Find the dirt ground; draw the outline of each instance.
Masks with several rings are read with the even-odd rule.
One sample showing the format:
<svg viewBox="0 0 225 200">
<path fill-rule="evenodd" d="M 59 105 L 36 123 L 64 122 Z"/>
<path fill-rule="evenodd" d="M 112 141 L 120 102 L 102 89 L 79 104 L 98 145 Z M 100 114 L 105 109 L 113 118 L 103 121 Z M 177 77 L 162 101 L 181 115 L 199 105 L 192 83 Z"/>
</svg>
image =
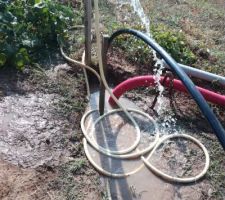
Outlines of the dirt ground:
<svg viewBox="0 0 225 200">
<path fill-rule="evenodd" d="M 178 31 L 182 30 L 187 38 L 191 48 L 195 49 L 196 44 L 198 46 L 197 51 L 208 48 L 212 57 L 217 59 L 202 58 L 197 52 L 198 59 L 194 66 L 223 76 L 225 75 L 224 69 L 224 26 L 225 1 L 175 1 L 171 0 L 163 1 L 149 1 L 141 0 L 145 12 L 150 15 L 151 23 L 162 23 Z M 172 97 L 167 89 L 164 94 L 170 105 L 168 110 L 163 113 L 168 116 L 172 115 L 172 118 L 165 117 L 165 115 L 159 116 L 159 120 L 165 121 L 166 123 L 173 124 L 171 119 L 176 118 L 176 124 L 189 131 L 195 137 L 201 140 L 209 151 L 211 160 L 210 164 L 210 168 L 200 188 L 196 189 L 198 186 L 192 186 L 197 190 L 203 193 L 197 197 L 189 196 L 188 199 L 219 199 L 223 200 L 225 197 L 225 178 L 224 173 L 225 169 L 224 156 L 224 152 L 219 144 L 215 135 L 202 115 L 194 101 L 189 96 L 172 91 Z M 137 62 L 131 62 L 125 59 L 124 55 L 129 56 L 130 51 L 122 49 L 112 48 L 108 55 L 109 74 L 115 84 L 127 79 L 136 75 L 148 74 L 152 74 L 152 65 L 146 66 L 141 65 Z M 120 20 L 121 24 L 117 26 L 126 26 L 135 27 L 139 22 L 137 14 L 135 18 L 131 8 L 127 7 L 120 7 L 112 0 L 109 7 L 115 8 L 116 11 L 109 13 L 112 18 L 105 18 L 105 23 L 109 31 L 114 28 L 119 28 L 115 25 L 110 27 L 110 21 Z M 138 106 L 143 109 L 151 115 L 156 116 L 154 112 L 150 109 L 154 97 L 156 93 L 153 88 L 141 88 L 129 92 L 124 95 Z M 196 80 L 192 80 L 197 84 L 203 87 L 225 94 L 224 87 L 215 87 L 212 83 Z M 225 109 L 219 106 L 211 105 L 212 108 L 221 122 L 225 127 Z M 187 189 L 187 193 L 195 195 L 191 190 Z M 136 48 L 130 44 L 126 48 Z M 183 199 L 178 194 L 177 199 Z M 106 10 L 101 12 L 106 15 Z"/>
<path fill-rule="evenodd" d="M 159 124 L 163 125 L 161 131 L 166 134 L 177 133 L 183 133 L 184 129 L 189 134 L 197 138 L 206 146 L 209 151 L 211 161 L 210 162 L 210 168 L 205 178 L 191 187 L 187 187 L 175 186 L 177 193 L 176 199 L 224 199 L 225 195 L 224 193 L 225 189 L 224 174 L 225 168 L 224 157 L 224 153 L 215 135 L 207 122 L 202 115 L 195 102 L 190 97 L 190 96 L 173 91 L 172 97 L 169 90 L 165 91 L 162 99 L 163 105 L 159 115 L 154 111 L 151 108 L 156 92 L 153 88 L 141 88 L 127 92 L 124 97 L 130 100 L 137 106 L 155 118 Z M 192 173 L 197 170 L 198 172 L 198 167 L 202 165 L 201 159 L 204 158 L 198 153 L 194 153 L 192 146 L 182 144 L 179 148 L 179 144 L 174 145 L 168 145 L 161 153 L 159 151 L 156 157 L 160 159 L 153 162 L 155 166 L 159 166 L 163 165 L 164 171 L 170 172 L 176 171 L 175 174 L 183 173 L 187 170 L 185 166 L 181 167 L 181 163 L 184 161 L 182 156 L 187 159 L 189 153 L 183 153 L 188 149 L 192 149 L 191 157 L 196 160 L 191 160 L 191 169 L 188 169 L 188 173 Z M 115 77 L 119 77 L 115 84 L 126 79 L 135 73 L 130 73 L 139 71 L 133 64 L 120 59 L 120 65 L 117 61 L 115 53 L 114 57 L 109 59 L 110 73 L 115 75 Z M 223 125 L 225 124 L 224 108 L 213 106 L 214 111 L 217 115 Z M 167 158 L 166 154 L 174 155 L 174 151 L 177 155 L 175 160 L 164 160 L 163 157 Z M 197 191 L 195 193 L 191 190 Z M 126 67 L 124 69 L 124 63 Z M 172 199 L 170 196 L 168 199 Z"/>
<path fill-rule="evenodd" d="M 81 143 L 80 120 L 86 104 L 84 100 L 86 95 L 82 72 L 74 70 L 64 62 L 46 70 L 27 68 L 23 73 L 8 69 L 4 69 L 0 71 L 0 172 L 0 199 L 3 200 L 57 199 L 63 200 L 68 199 L 99 199 L 101 195 L 100 183 L 96 174 L 90 166 L 84 155 Z"/>
<path fill-rule="evenodd" d="M 49 69 L 29 68 L 22 73 L 11 70 L 0 70 L 0 200 L 29 200 L 33 199 L 58 200 L 107 199 L 98 175 L 86 159 L 83 152 L 82 135 L 80 128 L 80 119 L 86 107 L 85 89 L 82 71 L 75 70 L 62 62 Z M 224 16 L 223 12 L 225 4 L 225 0 L 209 1 L 183 0 L 151 1 L 142 1 L 146 11 L 155 23 L 161 22 L 170 25 L 178 30 L 182 29 L 186 33 L 189 40 L 194 45 L 205 44 L 201 47 L 209 47 L 211 53 L 217 60 L 209 60 L 199 59 L 197 65 L 209 71 L 224 75 Z M 221 200 L 225 198 L 224 152 L 218 143 L 214 134 L 201 115 L 194 102 L 187 96 L 175 93 L 171 106 L 171 110 L 176 118 L 176 123 L 194 132 L 194 136 L 201 140 L 208 149 L 210 154 L 211 160 L 210 168 L 204 180 L 197 189 L 198 197 L 195 199 L 210 199 Z M 118 54 L 110 54 L 109 64 L 112 77 L 117 79 L 114 84 L 127 78 L 141 73 L 146 74 L 146 70 L 140 70 L 135 63 L 130 63 L 122 58 L 122 52 Z M 155 91 L 140 89 L 127 93 L 126 97 L 150 114 L 154 114 L 150 108 L 152 100 L 149 96 L 154 97 Z M 107 33 L 119 27 L 114 20 L 123 19 L 129 24 L 129 18 L 115 16 L 113 10 L 116 6 L 114 0 L 107 1 L 101 1 L 101 12 L 105 15 L 102 19 L 107 25 Z M 178 185 L 176 199 L 182 199 L 181 194 L 188 195 L 196 190 L 195 186 L 190 190 L 180 189 Z M 214 109 L 225 126 L 224 108 L 214 107 Z M 209 83 L 205 82 L 200 84 L 212 87 Z M 174 153 L 167 150 L 167 156 Z M 172 119 L 166 119 L 169 124 Z M 183 12 L 190 9 L 190 12 Z"/>
</svg>

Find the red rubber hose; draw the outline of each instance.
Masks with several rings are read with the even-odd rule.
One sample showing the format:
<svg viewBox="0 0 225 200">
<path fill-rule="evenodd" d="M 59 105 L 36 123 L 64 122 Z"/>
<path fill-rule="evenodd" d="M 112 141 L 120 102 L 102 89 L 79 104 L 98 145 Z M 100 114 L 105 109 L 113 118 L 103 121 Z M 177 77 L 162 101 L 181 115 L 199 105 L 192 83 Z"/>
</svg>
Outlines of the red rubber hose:
<svg viewBox="0 0 225 200">
<path fill-rule="evenodd" d="M 154 86 L 156 85 L 154 77 L 150 75 L 146 75 L 148 76 L 139 76 L 132 78 L 128 79 L 125 81 L 116 86 L 113 90 L 113 94 L 119 99 L 121 95 L 125 93 L 127 91 L 140 87 L 145 87 Z M 196 87 L 200 92 L 206 100 L 212 103 L 217 104 L 223 106 L 225 106 L 225 96 L 208 90 L 197 86 Z M 181 92 L 188 93 L 188 92 L 185 87 L 180 80 L 174 79 L 172 83 L 174 89 Z M 170 80 L 168 79 L 166 79 L 163 86 L 170 87 Z M 109 101 L 110 105 L 114 105 L 115 103 L 114 101 L 110 96 Z M 164 78 L 162 75 L 160 78 L 160 82 L 162 83 L 164 79 Z"/>
</svg>

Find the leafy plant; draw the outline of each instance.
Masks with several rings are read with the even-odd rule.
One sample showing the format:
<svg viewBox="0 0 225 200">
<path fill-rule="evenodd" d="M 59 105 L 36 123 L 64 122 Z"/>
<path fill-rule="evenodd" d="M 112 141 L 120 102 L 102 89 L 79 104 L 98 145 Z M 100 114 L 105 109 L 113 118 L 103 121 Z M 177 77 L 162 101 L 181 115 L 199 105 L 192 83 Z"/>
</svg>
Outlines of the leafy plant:
<svg viewBox="0 0 225 200">
<path fill-rule="evenodd" d="M 181 32 L 174 31 L 163 25 L 156 25 L 158 26 L 153 26 L 152 25 L 151 30 L 153 37 L 159 44 L 161 46 L 178 62 L 191 65 L 191 64 L 195 63 L 196 59 L 196 57 L 189 47 L 187 42 L 183 33 Z"/>
<path fill-rule="evenodd" d="M 18 0 L 6 1 L 0 0 L 0 67 L 8 65 L 12 65 L 16 67 L 21 70 L 25 67 L 24 66 L 32 61 L 32 55 L 41 48 L 44 48 L 48 46 L 57 46 L 57 36 L 58 34 L 63 41 L 67 36 L 67 31 L 69 27 L 73 24 L 74 20 L 74 13 L 71 8 L 58 3 L 56 0 Z"/>
<path fill-rule="evenodd" d="M 156 25 L 151 27 L 151 30 L 152 36 L 156 41 L 161 46 L 178 62 L 182 62 L 181 63 L 190 65 L 196 62 L 196 57 L 189 47 L 188 43 L 185 38 L 185 37 L 182 32 L 177 32 L 172 30 L 165 26 L 161 25 Z M 127 53 L 124 55 L 132 62 L 136 62 L 142 64 L 146 64 L 151 63 L 152 56 L 152 52 L 150 47 L 149 47 L 142 41 L 133 37 L 125 35 L 121 35 L 116 39 L 115 44 L 116 46 L 120 48 Z M 134 27 L 134 29 L 142 30 L 143 32 L 143 27 Z"/>
</svg>

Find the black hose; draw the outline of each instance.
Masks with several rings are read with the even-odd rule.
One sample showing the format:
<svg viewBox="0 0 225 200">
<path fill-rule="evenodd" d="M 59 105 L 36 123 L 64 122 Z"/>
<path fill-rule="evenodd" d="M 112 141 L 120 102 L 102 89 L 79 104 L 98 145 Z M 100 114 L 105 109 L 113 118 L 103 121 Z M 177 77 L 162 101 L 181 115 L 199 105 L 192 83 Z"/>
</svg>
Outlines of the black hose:
<svg viewBox="0 0 225 200">
<path fill-rule="evenodd" d="M 135 36 L 143 41 L 158 53 L 165 62 L 169 65 L 171 69 L 179 78 L 185 86 L 190 94 L 196 102 L 200 109 L 203 114 L 208 121 L 216 135 L 224 150 L 225 150 L 225 131 L 219 120 L 217 118 L 204 98 L 201 94 L 196 88 L 194 84 L 184 71 L 183 71 L 172 57 L 158 44 L 151 38 L 149 37 L 145 34 L 139 31 L 130 29 L 120 29 L 112 34 L 112 35 L 109 39 L 109 47 L 113 40 L 118 36 L 122 34 L 129 34 Z"/>
</svg>

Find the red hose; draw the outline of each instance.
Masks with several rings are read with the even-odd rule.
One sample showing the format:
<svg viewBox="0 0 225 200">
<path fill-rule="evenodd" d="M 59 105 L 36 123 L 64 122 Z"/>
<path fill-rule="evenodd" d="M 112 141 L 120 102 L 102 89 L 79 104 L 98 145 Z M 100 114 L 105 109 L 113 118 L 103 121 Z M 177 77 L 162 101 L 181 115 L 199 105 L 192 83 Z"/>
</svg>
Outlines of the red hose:
<svg viewBox="0 0 225 200">
<path fill-rule="evenodd" d="M 132 78 L 128 79 L 125 81 L 116 86 L 113 90 L 113 94 L 119 99 L 121 95 L 125 93 L 125 92 L 136 88 L 145 86 L 146 87 L 150 86 L 154 86 L 156 85 L 154 77 L 150 75 L 146 75 L 148 76 L 139 76 Z M 225 106 L 225 96 L 221 95 L 203 88 L 196 86 L 196 87 L 201 93 L 206 100 L 212 103 L 217 104 L 223 106 Z M 180 80 L 174 79 L 172 83 L 173 83 L 173 88 L 176 90 L 181 92 L 188 93 L 185 87 Z M 163 86 L 170 87 L 170 80 L 166 79 Z M 110 96 L 109 101 L 110 105 L 115 105 L 115 103 L 114 101 Z M 163 75 L 162 77 L 161 75 L 160 80 L 161 84 L 164 79 Z"/>
</svg>

